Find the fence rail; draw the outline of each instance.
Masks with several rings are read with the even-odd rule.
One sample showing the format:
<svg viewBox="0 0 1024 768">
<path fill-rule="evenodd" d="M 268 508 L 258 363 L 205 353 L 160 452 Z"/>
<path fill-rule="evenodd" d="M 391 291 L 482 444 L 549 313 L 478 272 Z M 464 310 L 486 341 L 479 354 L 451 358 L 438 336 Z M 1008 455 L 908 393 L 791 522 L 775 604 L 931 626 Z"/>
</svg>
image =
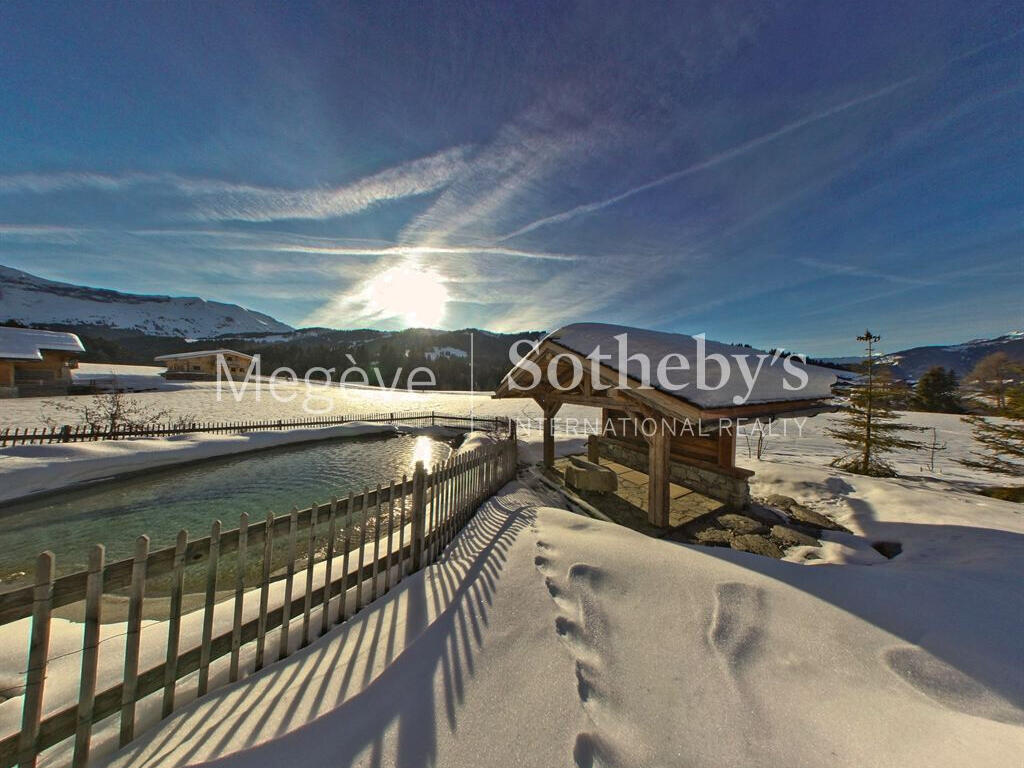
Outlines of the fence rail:
<svg viewBox="0 0 1024 768">
<path fill-rule="evenodd" d="M 487 445 L 427 469 L 419 461 L 412 476 L 325 503 L 252 523 L 243 512 L 237 528 L 223 532 L 220 521 L 214 521 L 210 535 L 190 541 L 182 529 L 175 545 L 150 552 L 148 536 L 139 537 L 134 557 L 105 565 L 103 545 L 97 545 L 91 553 L 88 570 L 54 579 L 54 554 L 45 551 L 38 558 L 34 585 L 0 595 L 0 625 L 32 616 L 21 732 L 0 739 L 0 768 L 35 766 L 39 753 L 73 737 L 72 766 L 82 766 L 88 761 L 93 725 L 110 716 L 120 717 L 120 746 L 135 738 L 137 703 L 148 696 L 162 692 L 161 718 L 174 711 L 180 680 L 198 671 L 197 696 L 209 690 L 211 662 L 229 655 L 228 681 L 241 676 L 240 651 L 255 642 L 254 671 L 289 655 L 289 631 L 305 645 L 391 589 L 407 575 L 434 561 L 482 503 L 515 475 L 516 467 L 515 425 L 504 420 L 509 432 Z M 85 601 L 79 699 L 69 706 L 44 707 L 51 620 L 55 608 Z M 104 595 L 116 592 L 129 601 L 122 673 L 117 679 L 97 674 Z M 143 606 L 148 587 L 163 576 L 169 603 L 164 660 L 139 669 L 146 639 L 154 637 L 151 625 L 143 626 Z M 182 631 L 182 617 L 202 611 L 201 633 Z M 230 621 L 215 622 L 215 604 L 233 600 Z M 287 559 L 274 568 L 274 542 L 286 545 Z M 218 566 L 234 555 L 237 565 L 229 580 Z M 193 611 L 182 610 L 187 592 L 203 599 Z M 283 599 L 271 601 L 271 588 L 284 582 Z M 244 611 L 247 596 L 253 607 L 258 593 L 259 611 Z M 248 565 L 256 566 L 259 579 L 248 579 Z M 269 643 L 273 631 L 279 632 L 276 652 Z M 201 578 L 190 583 L 185 577 L 190 570 Z"/>
<path fill-rule="evenodd" d="M 192 433 L 221 433 L 277 430 L 306 427 L 316 428 L 341 425 L 353 422 L 388 423 L 398 422 L 429 421 L 433 424 L 461 426 L 472 423 L 482 427 L 507 425 L 505 418 L 458 416 L 434 412 L 372 412 L 361 414 L 348 414 L 336 417 L 319 417 L 307 419 L 211 422 L 166 423 L 147 425 L 128 425 L 112 428 L 86 424 L 31 428 L 7 427 L 0 430 L 0 447 L 21 444 L 40 444 L 156 437 Z"/>
</svg>

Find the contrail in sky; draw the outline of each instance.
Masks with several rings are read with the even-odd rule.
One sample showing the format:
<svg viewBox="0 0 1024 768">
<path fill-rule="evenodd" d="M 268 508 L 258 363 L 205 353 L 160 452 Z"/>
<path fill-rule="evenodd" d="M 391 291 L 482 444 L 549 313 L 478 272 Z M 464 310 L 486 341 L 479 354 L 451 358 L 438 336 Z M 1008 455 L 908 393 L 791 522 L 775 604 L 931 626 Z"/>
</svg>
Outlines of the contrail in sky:
<svg viewBox="0 0 1024 768">
<path fill-rule="evenodd" d="M 772 132 L 746 142 L 692 165 L 605 199 L 578 206 L 554 215 L 539 219 L 517 230 L 497 238 L 497 243 L 549 225 L 559 223 L 610 206 L 641 193 L 716 166 L 809 125 L 870 101 L 880 98 L 919 79 L 919 74 L 904 79 L 871 93 L 846 102 L 788 124 Z"/>
<path fill-rule="evenodd" d="M 495 242 L 501 242 L 549 225 L 559 223 L 610 206 L 641 193 L 718 165 L 766 144 L 813 123 L 830 117 L 860 105 L 883 97 L 924 77 L 929 72 L 923 72 L 900 80 L 876 91 L 808 116 L 762 136 L 751 140 L 683 169 L 671 173 L 603 200 L 578 206 L 560 213 L 536 220 L 512 232 L 497 238 Z M 1024 32 L 1024 28 L 1016 29 L 996 40 L 978 46 L 948 60 L 942 67 L 970 58 L 987 49 L 1008 41 Z"/>
</svg>

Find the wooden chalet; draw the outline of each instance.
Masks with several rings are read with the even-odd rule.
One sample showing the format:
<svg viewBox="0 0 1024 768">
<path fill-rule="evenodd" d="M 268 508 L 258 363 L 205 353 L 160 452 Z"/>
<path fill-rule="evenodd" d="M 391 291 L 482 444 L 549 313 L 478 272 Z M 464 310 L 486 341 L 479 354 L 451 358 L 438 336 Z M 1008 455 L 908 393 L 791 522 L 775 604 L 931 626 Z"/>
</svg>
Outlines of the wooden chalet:
<svg viewBox="0 0 1024 768">
<path fill-rule="evenodd" d="M 65 394 L 72 384 L 71 371 L 77 367 L 77 359 L 85 350 L 79 337 L 73 333 L 0 326 L 0 397 Z"/>
<path fill-rule="evenodd" d="M 244 378 L 254 356 L 228 349 L 216 349 L 214 350 L 201 350 L 157 356 L 153 359 L 167 366 L 167 370 L 162 374 L 166 379 L 189 380 L 215 380 L 217 376 L 219 356 L 223 359 L 222 375 L 229 379 Z"/>
<path fill-rule="evenodd" d="M 747 356 L 751 370 L 757 369 L 757 350 L 712 342 L 690 336 L 600 324 L 577 324 L 564 327 L 541 340 L 506 376 L 493 397 L 534 399 L 542 411 L 543 463 L 548 469 L 554 465 L 554 419 L 564 404 L 601 408 L 601 422 L 596 434 L 589 435 L 588 458 L 593 462 L 606 458 L 648 474 L 648 517 L 653 526 L 668 526 L 670 482 L 685 486 L 735 509 L 749 505 L 749 478 L 754 472 L 735 466 L 737 420 L 766 420 L 795 415 L 811 415 L 826 409 L 823 401 L 830 396 L 834 373 L 791 360 L 786 370 L 780 357 L 771 364 L 764 362 L 751 387 L 745 384 L 739 371 L 734 369 L 725 385 L 714 390 L 698 389 L 696 371 L 698 355 L 720 354 L 734 364 L 733 355 Z M 670 388 L 662 387 L 655 374 L 661 360 L 668 355 L 673 368 Z M 799 383 L 792 372 L 797 367 L 807 375 L 807 384 L 792 392 L 782 385 L 784 381 Z M 722 371 L 711 364 L 707 378 L 716 384 Z M 645 377 L 642 355 L 649 359 L 650 375 Z M 543 375 L 538 377 L 528 363 L 538 365 Z M 588 355 L 602 353 L 599 363 Z M 620 347 L 624 333 L 626 346 Z"/>
</svg>

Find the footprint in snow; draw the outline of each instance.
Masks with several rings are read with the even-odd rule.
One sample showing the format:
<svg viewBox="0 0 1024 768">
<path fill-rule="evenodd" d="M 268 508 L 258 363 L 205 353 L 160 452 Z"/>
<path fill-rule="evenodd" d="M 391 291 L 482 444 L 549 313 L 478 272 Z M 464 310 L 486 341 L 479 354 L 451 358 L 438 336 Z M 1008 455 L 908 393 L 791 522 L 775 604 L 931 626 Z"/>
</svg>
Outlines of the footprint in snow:
<svg viewBox="0 0 1024 768">
<path fill-rule="evenodd" d="M 716 585 L 714 607 L 708 631 L 708 642 L 723 658 L 731 669 L 739 669 L 762 652 L 763 634 L 761 627 L 765 610 L 765 597 L 763 589 L 739 582 L 727 582 Z"/>
<path fill-rule="evenodd" d="M 892 671 L 918 691 L 941 706 L 954 711 L 1006 724 L 1024 725 L 1024 711 L 1001 695 L 987 688 L 973 678 L 923 649 L 915 646 L 892 648 L 884 654 L 886 662 Z"/>
</svg>

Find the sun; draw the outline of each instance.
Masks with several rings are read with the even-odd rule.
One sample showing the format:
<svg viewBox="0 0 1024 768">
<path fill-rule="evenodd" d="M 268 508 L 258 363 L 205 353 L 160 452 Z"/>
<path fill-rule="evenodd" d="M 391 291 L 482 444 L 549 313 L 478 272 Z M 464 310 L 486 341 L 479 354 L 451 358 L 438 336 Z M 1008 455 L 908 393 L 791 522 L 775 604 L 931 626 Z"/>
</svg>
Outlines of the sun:
<svg viewBox="0 0 1024 768">
<path fill-rule="evenodd" d="M 403 265 L 388 269 L 371 279 L 366 289 L 366 302 L 371 313 L 382 318 L 400 317 L 408 327 L 436 327 L 443 320 L 449 296 L 443 280 L 436 272 L 413 265 Z"/>
</svg>

